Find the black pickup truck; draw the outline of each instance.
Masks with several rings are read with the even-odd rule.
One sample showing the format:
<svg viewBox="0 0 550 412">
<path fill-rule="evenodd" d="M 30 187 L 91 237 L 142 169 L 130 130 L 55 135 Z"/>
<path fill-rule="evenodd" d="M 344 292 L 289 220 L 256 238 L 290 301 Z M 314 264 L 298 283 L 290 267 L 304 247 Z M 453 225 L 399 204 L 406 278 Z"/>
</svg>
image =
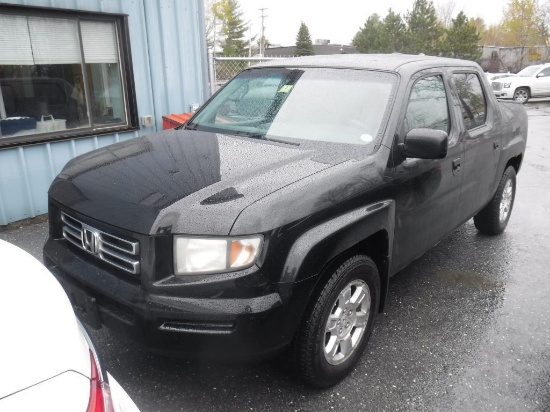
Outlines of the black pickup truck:
<svg viewBox="0 0 550 412">
<path fill-rule="evenodd" d="M 166 354 L 198 358 L 244 360 L 283 355 L 299 377 L 314 386 L 329 387 L 351 372 L 370 338 L 376 313 L 383 309 L 390 278 L 471 217 L 479 231 L 493 235 L 505 230 L 512 210 L 518 174 L 526 148 L 527 116 L 521 104 L 497 101 L 479 65 L 461 60 L 395 54 L 391 55 L 345 55 L 276 60 L 243 71 L 216 93 L 183 127 L 105 147 L 71 160 L 51 185 L 49 192 L 49 238 L 44 248 L 44 262 L 66 289 L 80 318 L 96 329 L 103 325 L 133 337 L 151 350 Z"/>
</svg>

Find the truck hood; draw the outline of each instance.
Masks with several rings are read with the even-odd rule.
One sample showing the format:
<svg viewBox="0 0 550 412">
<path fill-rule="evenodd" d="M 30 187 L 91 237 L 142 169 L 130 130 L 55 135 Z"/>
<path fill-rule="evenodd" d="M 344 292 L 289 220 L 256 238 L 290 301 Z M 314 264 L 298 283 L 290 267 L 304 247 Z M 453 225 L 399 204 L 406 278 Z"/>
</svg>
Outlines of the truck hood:
<svg viewBox="0 0 550 412">
<path fill-rule="evenodd" d="M 279 189 L 349 159 L 351 151 L 335 152 L 334 145 L 314 144 L 297 145 L 214 133 L 185 130 L 170 130 L 155 135 L 134 139 L 90 152 L 70 161 L 50 187 L 49 196 L 72 210 L 111 225 L 142 234 L 175 233 L 229 235 L 233 222 L 245 207 Z"/>
</svg>

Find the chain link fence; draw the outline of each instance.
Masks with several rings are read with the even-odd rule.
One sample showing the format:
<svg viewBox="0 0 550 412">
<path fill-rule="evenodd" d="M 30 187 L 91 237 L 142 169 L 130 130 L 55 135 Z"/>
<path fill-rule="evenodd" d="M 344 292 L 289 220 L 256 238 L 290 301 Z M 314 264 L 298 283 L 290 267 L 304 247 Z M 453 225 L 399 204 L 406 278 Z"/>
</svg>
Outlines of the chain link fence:
<svg viewBox="0 0 550 412">
<path fill-rule="evenodd" d="M 210 76 L 211 94 L 215 93 L 220 87 L 241 71 L 247 68 L 258 64 L 262 62 L 284 58 L 285 57 L 227 57 L 213 56 L 211 53 L 209 57 L 210 69 Z"/>
</svg>

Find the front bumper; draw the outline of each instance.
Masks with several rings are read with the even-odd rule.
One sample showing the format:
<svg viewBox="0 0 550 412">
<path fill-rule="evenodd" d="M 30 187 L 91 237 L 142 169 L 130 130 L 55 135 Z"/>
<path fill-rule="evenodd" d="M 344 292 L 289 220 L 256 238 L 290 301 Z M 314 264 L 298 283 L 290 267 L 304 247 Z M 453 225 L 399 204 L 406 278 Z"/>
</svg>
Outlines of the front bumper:
<svg viewBox="0 0 550 412">
<path fill-rule="evenodd" d="M 503 90 L 499 91 L 494 91 L 494 93 L 497 98 L 504 99 L 511 99 L 513 98 L 513 94 L 512 91 L 508 90 Z"/>
<path fill-rule="evenodd" d="M 44 247 L 44 263 L 62 284 L 70 299 L 78 317 L 93 328 L 98 328 L 104 325 L 116 332 L 129 336 L 151 350 L 165 354 L 197 359 L 230 360 L 258 360 L 271 357 L 290 343 L 294 328 L 289 327 L 288 320 L 291 315 L 292 305 L 285 304 L 283 296 L 295 295 L 299 290 L 308 291 L 310 282 L 302 282 L 298 288 L 283 284 L 278 292 L 252 297 L 227 299 L 182 297 L 161 293 L 149 293 L 138 283 L 132 283 L 115 276 L 108 270 L 94 264 L 68 249 L 65 241 L 50 238 Z"/>
</svg>

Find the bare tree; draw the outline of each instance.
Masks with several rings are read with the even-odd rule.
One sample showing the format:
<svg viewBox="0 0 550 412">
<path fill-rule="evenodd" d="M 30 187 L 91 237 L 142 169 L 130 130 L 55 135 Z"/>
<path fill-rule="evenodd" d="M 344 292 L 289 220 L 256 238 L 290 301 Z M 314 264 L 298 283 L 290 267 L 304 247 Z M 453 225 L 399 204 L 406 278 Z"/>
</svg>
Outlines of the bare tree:
<svg viewBox="0 0 550 412">
<path fill-rule="evenodd" d="M 215 50 L 216 43 L 218 42 L 216 30 L 216 17 L 214 12 L 215 0 L 204 0 L 205 22 L 205 33 L 207 41 L 207 46 L 209 50 Z"/>
<path fill-rule="evenodd" d="M 444 26 L 445 28 L 449 28 L 451 25 L 455 7 L 456 7 L 456 0 L 448 0 L 445 2 L 436 4 L 436 9 L 438 18 Z"/>
<path fill-rule="evenodd" d="M 486 28 L 481 34 L 481 39 L 480 44 L 484 46 L 503 46 L 504 43 L 502 39 L 503 35 L 503 27 L 499 24 L 497 25 L 491 25 Z"/>
<path fill-rule="evenodd" d="M 546 46 L 550 46 L 550 0 L 547 0 L 540 5 L 541 19 L 539 25 L 539 29 L 541 38 Z M 548 51 L 547 54 L 548 55 Z"/>
</svg>

